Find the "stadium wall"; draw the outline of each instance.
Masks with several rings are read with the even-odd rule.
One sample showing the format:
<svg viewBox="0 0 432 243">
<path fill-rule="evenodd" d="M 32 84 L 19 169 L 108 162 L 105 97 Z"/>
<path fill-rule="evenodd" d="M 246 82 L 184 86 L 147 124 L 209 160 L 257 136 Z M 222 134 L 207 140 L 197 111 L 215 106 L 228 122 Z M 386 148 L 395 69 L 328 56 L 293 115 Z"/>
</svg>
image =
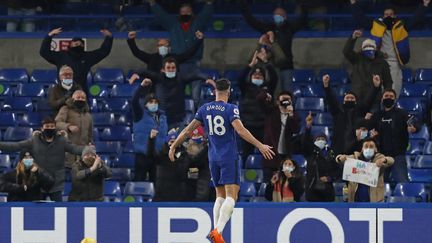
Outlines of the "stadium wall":
<svg viewBox="0 0 432 243">
<path fill-rule="evenodd" d="M 39 242 L 54 243 L 79 242 L 84 236 L 94 238 L 103 243 L 165 243 L 184 242 L 201 243 L 210 242 L 205 238 L 212 226 L 212 203 L 206 203 L 57 203 L 40 204 L 36 203 L 8 203 L 0 205 L 0 242 Z M 361 243 L 368 242 L 432 242 L 432 234 L 429 227 L 432 222 L 432 206 L 428 204 L 390 204 L 298 203 L 238 203 L 229 224 L 225 227 L 224 236 L 227 243 L 272 243 L 305 242 Z"/>
<path fill-rule="evenodd" d="M 295 38 L 293 45 L 295 68 L 312 68 L 318 70 L 322 68 L 336 68 L 349 67 L 348 63 L 343 56 L 342 51 L 346 38 Z M 216 68 L 223 72 L 226 69 L 239 68 L 243 67 L 251 54 L 251 52 L 256 46 L 256 39 L 246 38 L 238 38 L 222 39 L 210 38 L 205 40 L 205 53 L 202 62 L 202 66 L 208 68 Z M 31 71 L 36 68 L 53 68 L 53 66 L 46 62 L 38 53 L 42 39 L 26 38 L 17 39 L 11 38 L 5 38 L 0 43 L 0 50 L 2 50 L 0 57 L 0 68 L 24 67 Z M 128 47 L 125 38 L 114 40 L 113 48 L 110 55 L 93 68 L 102 67 L 119 67 L 125 70 L 143 68 L 143 63 L 134 57 Z M 423 68 L 432 68 L 432 57 L 431 38 L 420 37 L 410 38 L 411 54 L 411 60 L 407 67 L 412 69 Z M 155 49 L 155 39 L 138 40 L 138 45 L 141 49 L 148 50 Z M 88 50 L 92 50 L 99 47 L 102 41 L 102 38 L 88 38 Z M 361 41 L 358 41 L 358 50 Z"/>
</svg>

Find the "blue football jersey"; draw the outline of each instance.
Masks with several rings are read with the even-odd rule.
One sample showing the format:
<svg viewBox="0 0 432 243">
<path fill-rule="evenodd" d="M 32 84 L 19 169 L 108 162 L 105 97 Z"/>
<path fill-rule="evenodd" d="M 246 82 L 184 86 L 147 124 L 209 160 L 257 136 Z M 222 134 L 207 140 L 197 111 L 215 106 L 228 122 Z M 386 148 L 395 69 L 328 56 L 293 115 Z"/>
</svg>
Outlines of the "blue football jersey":
<svg viewBox="0 0 432 243">
<path fill-rule="evenodd" d="M 209 151 L 208 155 L 209 161 L 233 161 L 237 160 L 238 156 L 237 144 L 236 140 L 235 131 L 231 123 L 236 119 L 240 119 L 238 107 L 232 104 L 226 103 L 222 101 L 213 101 L 205 104 L 199 108 L 194 118 L 204 124 L 206 133 L 209 141 Z"/>
</svg>

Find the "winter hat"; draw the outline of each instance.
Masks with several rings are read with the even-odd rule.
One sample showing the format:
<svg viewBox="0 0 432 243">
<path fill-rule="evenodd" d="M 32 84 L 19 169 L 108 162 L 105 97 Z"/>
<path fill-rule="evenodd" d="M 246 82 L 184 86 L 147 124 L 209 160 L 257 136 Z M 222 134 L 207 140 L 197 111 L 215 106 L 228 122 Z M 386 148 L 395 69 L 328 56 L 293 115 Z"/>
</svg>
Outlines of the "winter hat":
<svg viewBox="0 0 432 243">
<path fill-rule="evenodd" d="M 376 50 L 376 44 L 375 40 L 369 39 L 367 39 L 362 42 L 362 51 L 371 50 Z"/>
<path fill-rule="evenodd" d="M 20 162 L 25 156 L 29 155 L 33 157 L 32 153 L 31 152 L 31 151 L 26 150 L 22 150 L 20 153 L 19 158 Z"/>
<path fill-rule="evenodd" d="M 357 129 L 364 127 L 364 128 L 369 129 L 369 121 L 365 119 L 361 118 L 363 119 L 360 119 L 356 120 L 354 124 L 354 128 Z"/>
<path fill-rule="evenodd" d="M 327 142 L 328 139 L 326 134 L 321 132 L 319 133 L 318 134 L 314 136 L 314 141 L 318 138 L 324 138 Z"/>
<path fill-rule="evenodd" d="M 84 157 L 84 156 L 89 153 L 94 154 L 96 154 L 96 150 L 94 146 L 85 146 L 82 152 L 82 155 L 80 156 Z"/>
<path fill-rule="evenodd" d="M 144 99 L 144 105 L 146 105 L 149 101 L 154 99 L 158 101 L 159 102 L 158 100 L 153 93 L 149 93 L 151 94 L 146 95 Z"/>
<path fill-rule="evenodd" d="M 166 142 L 168 143 L 169 141 L 177 138 L 178 134 L 177 129 L 178 131 L 178 128 L 174 128 L 170 130 L 167 135 L 165 141 Z"/>
</svg>

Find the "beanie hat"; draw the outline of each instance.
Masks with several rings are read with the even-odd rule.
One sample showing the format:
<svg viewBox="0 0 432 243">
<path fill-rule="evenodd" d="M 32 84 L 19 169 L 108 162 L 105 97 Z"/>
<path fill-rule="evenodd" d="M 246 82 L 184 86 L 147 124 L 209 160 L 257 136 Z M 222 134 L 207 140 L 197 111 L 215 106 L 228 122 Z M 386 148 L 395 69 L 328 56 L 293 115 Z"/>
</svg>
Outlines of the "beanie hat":
<svg viewBox="0 0 432 243">
<path fill-rule="evenodd" d="M 361 119 L 356 120 L 354 124 L 354 128 L 357 129 L 364 127 L 364 128 L 369 129 L 369 121 L 363 118 Z"/>
<path fill-rule="evenodd" d="M 376 50 L 376 44 L 375 40 L 369 39 L 367 39 L 362 42 L 362 49 L 363 51 L 370 50 Z"/>
<path fill-rule="evenodd" d="M 328 138 L 327 140 L 327 135 L 324 133 L 321 132 L 317 134 L 314 136 L 314 141 L 318 138 L 324 138 L 327 142 Z"/>
<path fill-rule="evenodd" d="M 19 158 L 20 162 L 25 156 L 29 155 L 33 157 L 32 153 L 31 152 L 31 151 L 26 150 L 22 150 L 20 153 Z"/>
<path fill-rule="evenodd" d="M 146 105 L 149 101 L 154 99 L 158 101 L 159 102 L 155 95 L 153 93 L 149 93 L 151 94 L 146 95 L 144 99 L 144 105 Z"/>
<path fill-rule="evenodd" d="M 177 138 L 178 134 L 177 129 L 179 128 L 175 129 L 177 128 L 174 128 L 170 130 L 167 135 L 165 141 L 166 142 L 168 143 L 169 141 Z"/>
<path fill-rule="evenodd" d="M 96 154 L 96 150 L 94 146 L 85 146 L 82 152 L 81 156 L 84 157 L 84 155 L 89 154 L 87 153 Z"/>
</svg>

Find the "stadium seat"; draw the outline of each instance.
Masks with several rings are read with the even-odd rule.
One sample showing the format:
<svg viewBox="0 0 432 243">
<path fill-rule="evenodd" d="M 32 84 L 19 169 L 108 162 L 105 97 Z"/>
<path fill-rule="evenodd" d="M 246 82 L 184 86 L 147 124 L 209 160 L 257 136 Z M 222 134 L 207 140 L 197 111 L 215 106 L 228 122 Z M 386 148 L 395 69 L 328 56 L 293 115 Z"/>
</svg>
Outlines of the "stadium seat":
<svg viewBox="0 0 432 243">
<path fill-rule="evenodd" d="M 296 110 L 311 111 L 319 111 L 324 112 L 325 108 L 324 107 L 324 102 L 323 98 L 307 97 L 308 98 L 301 97 L 296 100 L 295 107 Z"/>
<path fill-rule="evenodd" d="M 432 82 L 432 69 L 426 68 L 422 68 L 424 69 L 419 69 L 417 70 L 415 79 L 416 83 L 419 82 Z"/>
<path fill-rule="evenodd" d="M 95 141 L 94 144 L 96 148 L 97 153 L 116 154 L 120 152 L 121 150 L 121 143 L 117 141 L 112 142 L 100 141 Z"/>
<path fill-rule="evenodd" d="M 125 186 L 124 193 L 124 195 L 141 196 L 145 199 L 150 200 L 154 197 L 155 192 L 154 190 L 154 186 L 152 182 L 127 182 Z"/>
<path fill-rule="evenodd" d="M 102 113 L 92 113 L 93 123 L 94 126 L 112 126 L 115 124 L 115 120 L 114 115 L 113 113 L 104 112 Z"/>
<path fill-rule="evenodd" d="M 109 167 L 113 167 L 113 164 L 117 163 L 117 157 L 114 157 L 108 154 L 101 154 L 99 155 L 102 161 L 104 161 L 105 164 Z"/>
<path fill-rule="evenodd" d="M 331 114 L 331 113 L 326 112 L 318 113 L 313 114 L 313 119 L 314 117 L 313 123 L 314 125 L 325 126 L 329 126 L 333 125 L 333 117 Z"/>
<path fill-rule="evenodd" d="M 109 95 L 111 97 L 115 97 L 130 98 L 132 97 L 135 91 L 136 88 L 137 90 L 137 85 L 121 84 L 117 84 L 112 87 L 112 88 Z"/>
<path fill-rule="evenodd" d="M 40 99 L 35 101 L 35 107 L 34 107 L 37 112 L 41 112 L 43 111 L 48 112 L 52 112 L 52 110 L 53 110 L 49 104 L 48 99 Z"/>
<path fill-rule="evenodd" d="M 296 69 L 293 71 L 293 75 L 292 82 L 294 83 L 298 83 L 309 84 L 313 83 L 315 78 L 315 74 L 313 70 L 309 69 Z"/>
<path fill-rule="evenodd" d="M 408 172 L 408 176 L 411 182 L 431 183 L 432 183 L 432 169 L 409 169 Z"/>
<path fill-rule="evenodd" d="M 122 69 L 116 68 L 98 68 L 95 73 L 93 77 L 93 82 L 96 83 L 124 83 L 124 78 Z"/>
<path fill-rule="evenodd" d="M 413 164 L 412 162 L 411 168 L 427 168 L 432 169 L 432 155 L 417 155 L 415 160 Z"/>
<path fill-rule="evenodd" d="M 11 169 L 11 165 L 12 165 L 10 158 L 10 155 L 6 154 L 0 154 L 0 172 L 7 171 L 9 169 Z"/>
<path fill-rule="evenodd" d="M 423 140 L 413 139 L 415 140 L 409 140 L 409 143 L 406 154 L 411 155 L 417 155 L 422 153 L 425 145 L 425 141 Z"/>
<path fill-rule="evenodd" d="M 404 83 L 401 90 L 400 97 L 428 97 L 429 93 L 429 86 L 424 84 L 420 84 Z"/>
<path fill-rule="evenodd" d="M 113 167 L 120 168 L 134 168 L 135 166 L 135 154 L 131 153 L 122 153 L 120 157 L 118 159 L 113 165 Z"/>
<path fill-rule="evenodd" d="M 333 90 L 334 94 L 339 97 L 343 97 L 348 91 L 351 91 L 351 85 L 349 84 L 344 84 L 346 85 L 341 85 L 337 87 L 334 87 Z"/>
<path fill-rule="evenodd" d="M 104 196 L 107 196 L 112 198 L 117 197 L 121 197 L 121 190 L 119 182 L 115 181 L 106 181 L 104 184 Z"/>
<path fill-rule="evenodd" d="M 401 197 L 395 196 L 391 196 L 387 198 L 387 202 L 392 203 L 414 203 L 416 202 L 416 198 L 414 197 Z"/>
<path fill-rule="evenodd" d="M 28 75 L 26 69 L 22 68 L 7 68 L 3 69 L 0 69 L 0 82 L 4 82 L 21 83 L 27 83 L 28 81 Z"/>
<path fill-rule="evenodd" d="M 91 84 L 93 85 L 89 85 L 89 97 L 100 98 L 107 98 L 109 94 L 109 89 L 108 85 L 100 84 Z"/>
<path fill-rule="evenodd" d="M 246 202 L 244 201 L 249 201 L 251 198 L 256 196 L 256 191 L 255 184 L 250 182 L 242 182 L 240 186 L 240 193 L 239 191 L 240 197 L 240 201 Z"/>
<path fill-rule="evenodd" d="M 266 187 L 267 187 L 267 183 L 261 183 L 258 190 L 257 195 L 257 196 L 262 197 L 266 196 L 265 195 Z"/>
<path fill-rule="evenodd" d="M 219 71 L 216 69 L 212 69 L 208 68 L 206 69 L 201 69 L 201 73 L 202 73 L 208 76 L 208 78 L 210 78 L 214 80 L 219 79 L 220 77 Z"/>
<path fill-rule="evenodd" d="M 46 94 L 44 86 L 42 84 L 32 83 L 26 83 L 24 84 L 19 84 L 16 89 L 15 94 L 15 96 L 20 97 L 31 97 L 36 98 L 34 97 L 42 98 L 46 96 Z"/>
<path fill-rule="evenodd" d="M 306 168 L 307 162 L 303 155 L 299 154 L 295 154 L 291 156 L 291 159 L 295 161 L 299 167 L 304 168 Z"/>
<path fill-rule="evenodd" d="M 413 73 L 411 69 L 404 68 L 403 70 L 402 68 L 402 79 L 404 83 L 413 83 L 414 79 L 413 77 Z"/>
<path fill-rule="evenodd" d="M 385 199 L 386 202 L 388 198 L 393 195 L 393 190 L 392 192 L 391 185 L 389 183 L 385 183 L 384 187 L 385 189 L 384 195 Z"/>
<path fill-rule="evenodd" d="M 262 164 L 263 156 L 260 154 L 250 154 L 247 158 L 245 166 L 245 169 L 262 169 Z"/>
<path fill-rule="evenodd" d="M 128 100 L 123 98 L 109 98 L 111 99 L 102 100 L 101 103 L 100 110 L 104 112 L 104 111 L 113 112 L 122 112 L 129 111 L 130 109 L 130 104 Z"/>
<path fill-rule="evenodd" d="M 223 75 L 224 78 L 226 78 L 232 82 L 230 83 L 234 83 L 238 82 L 238 80 L 242 71 L 240 70 L 226 70 Z"/>
<path fill-rule="evenodd" d="M 112 174 L 110 178 L 108 178 L 108 180 L 113 181 L 118 181 L 123 182 L 132 180 L 131 169 L 127 168 L 111 168 Z"/>
<path fill-rule="evenodd" d="M 38 83 L 53 84 L 57 82 L 58 73 L 56 69 L 34 69 L 32 73 L 30 78 L 30 82 Z"/>
<path fill-rule="evenodd" d="M 131 125 L 133 120 L 132 121 L 132 116 L 131 112 L 126 112 L 128 113 L 118 115 L 116 116 L 115 123 L 117 125 L 125 126 L 129 126 Z"/>
<path fill-rule="evenodd" d="M 3 99 L 7 97 L 9 97 L 13 95 L 15 89 L 9 85 L 5 84 L 0 84 L 0 98 Z"/>
<path fill-rule="evenodd" d="M 423 125 L 419 131 L 413 134 L 411 133 L 409 134 L 409 138 L 412 139 L 422 139 L 426 141 L 429 141 L 430 139 L 430 134 L 427 125 Z"/>
<path fill-rule="evenodd" d="M 407 97 L 405 98 L 399 98 L 397 102 L 398 107 L 402 108 L 409 112 L 409 111 L 422 112 L 423 110 L 422 104 L 421 103 L 418 98 Z"/>
<path fill-rule="evenodd" d="M 10 97 L 5 100 L 2 105 L 2 110 L 5 111 L 14 111 L 12 112 L 20 111 L 24 111 L 29 112 L 33 111 L 34 107 L 33 106 L 32 99 L 29 97 Z"/>
<path fill-rule="evenodd" d="M 63 196 L 68 196 L 70 193 L 72 189 L 72 185 L 71 182 L 66 182 L 64 183 Z"/>
<path fill-rule="evenodd" d="M 432 141 L 428 141 L 424 146 L 423 153 L 425 155 L 432 155 Z"/>
<path fill-rule="evenodd" d="M 303 93 L 303 91 L 301 85 L 295 84 L 293 84 L 292 87 L 292 93 L 294 97 L 299 98 L 297 97 L 302 97 Z"/>
<path fill-rule="evenodd" d="M 245 169 L 241 171 L 243 181 L 247 182 L 262 183 L 263 181 L 263 171 L 259 169 Z"/>
<path fill-rule="evenodd" d="M 417 156 L 415 155 L 405 155 L 405 157 L 407 164 L 408 168 L 413 168 L 415 165 Z"/>
<path fill-rule="evenodd" d="M 10 112 L 0 112 L 0 127 L 16 126 L 16 117 L 14 113 Z"/>
<path fill-rule="evenodd" d="M 325 92 L 323 87 L 322 84 L 309 84 L 303 88 L 302 95 L 304 97 L 325 97 Z"/>
<path fill-rule="evenodd" d="M 36 112 L 29 112 L 25 113 L 17 119 L 17 122 L 19 126 L 38 127 L 42 126 L 41 125 L 42 120 L 44 117 L 42 113 Z"/>
<path fill-rule="evenodd" d="M 327 137 L 328 138 L 332 137 L 331 136 L 330 127 L 328 126 L 312 126 L 311 131 L 312 136 L 315 136 L 319 134 L 323 134 L 324 133 Z"/>
<path fill-rule="evenodd" d="M 398 183 L 395 188 L 393 195 L 395 196 L 410 197 L 415 197 L 417 202 L 427 202 L 428 196 L 426 192 L 425 185 L 421 183 Z"/>
<path fill-rule="evenodd" d="M 126 153 L 134 153 L 134 147 L 132 141 L 127 141 L 123 148 L 123 151 L 121 152 Z"/>
<path fill-rule="evenodd" d="M 184 120 L 184 124 L 188 124 L 194 119 L 195 115 L 195 113 L 191 112 L 186 112 L 185 115 Z"/>
<path fill-rule="evenodd" d="M 130 141 L 132 138 L 131 131 L 130 127 L 122 126 L 114 126 L 107 128 L 103 129 L 102 133 L 100 135 L 100 140 L 103 141 Z"/>
<path fill-rule="evenodd" d="M 194 101 L 191 99 L 185 99 L 185 111 L 189 111 L 193 113 L 195 112 L 195 110 Z"/>
<path fill-rule="evenodd" d="M 5 132 L 4 136 L 4 140 L 7 141 L 18 141 L 25 140 L 31 138 L 33 130 L 32 128 L 26 127 L 8 127 Z"/>
<path fill-rule="evenodd" d="M 213 101 L 215 99 L 215 95 L 214 88 L 208 85 L 202 85 L 201 90 L 200 98 L 203 103 L 210 102 L 208 101 Z"/>
<path fill-rule="evenodd" d="M 331 77 L 331 81 L 330 84 L 332 85 L 347 84 L 349 81 L 349 76 L 346 70 L 344 69 L 321 69 L 316 79 L 317 83 L 321 83 L 319 84 L 322 85 L 322 77 L 326 74 L 327 74 Z"/>
</svg>

